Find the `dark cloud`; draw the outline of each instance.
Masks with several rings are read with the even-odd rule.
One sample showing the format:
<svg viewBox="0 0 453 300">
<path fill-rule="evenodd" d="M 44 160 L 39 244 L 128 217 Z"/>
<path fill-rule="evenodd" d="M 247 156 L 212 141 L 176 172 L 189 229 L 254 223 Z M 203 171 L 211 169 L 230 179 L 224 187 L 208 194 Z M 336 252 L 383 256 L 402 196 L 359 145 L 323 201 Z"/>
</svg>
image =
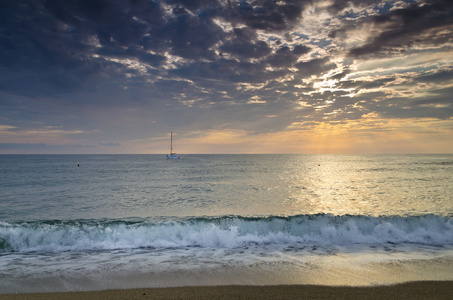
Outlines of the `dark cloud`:
<svg viewBox="0 0 453 300">
<path fill-rule="evenodd" d="M 255 42 L 243 39 L 235 39 L 223 44 L 220 49 L 222 52 L 231 54 L 242 59 L 259 58 L 265 57 L 271 53 L 271 49 L 267 43 L 263 41 L 255 41 Z"/>
<path fill-rule="evenodd" d="M 298 55 L 300 55 L 308 53 L 311 49 L 312 48 L 302 45 L 296 45 L 293 50 L 293 54 Z"/>
<path fill-rule="evenodd" d="M 329 11 L 335 14 L 337 14 L 353 7 L 360 8 L 364 8 L 368 7 L 372 5 L 382 4 L 382 0 L 334 0 L 333 2 L 328 8 Z"/>
<path fill-rule="evenodd" d="M 64 24 L 59 23 L 56 19 L 49 15 L 42 3 L 35 1 L 31 2 L 27 1 L 11 1 L 8 9 L 2 9 L 0 17 L 1 42 L 0 51 L 0 58 L 3 66 L 14 68 L 24 68 L 38 70 L 45 70 L 51 66 L 59 65 L 63 68 L 71 68 L 77 66 L 83 56 L 80 54 L 87 50 L 88 46 L 74 39 L 74 35 L 65 28 Z"/>
<path fill-rule="evenodd" d="M 250 28 L 264 30 L 275 30 L 279 31 L 289 29 L 300 17 L 306 3 L 310 3 L 312 1 L 279 1 L 259 0 L 257 1 L 251 1 L 231 2 L 224 16 L 235 23 L 239 24 L 243 24 Z"/>
<path fill-rule="evenodd" d="M 176 18 L 161 28 L 158 33 L 155 34 L 158 39 L 169 39 L 169 45 L 172 54 L 185 58 L 192 59 L 214 59 L 215 54 L 212 48 L 223 36 L 223 31 L 209 18 L 192 16 L 188 14 L 184 14 L 176 17 Z"/>
<path fill-rule="evenodd" d="M 197 62 L 181 68 L 171 71 L 170 74 L 181 77 L 190 79 L 198 82 L 201 84 L 206 81 L 216 80 L 231 84 L 236 83 L 262 83 L 272 79 L 283 76 L 288 73 L 286 70 L 282 71 L 272 71 L 266 70 L 266 63 L 238 62 L 236 60 L 228 59 L 221 59 L 215 62 Z"/>
<path fill-rule="evenodd" d="M 438 110 L 442 110 L 445 116 L 451 116 L 453 112 L 453 100 L 451 96 L 453 92 L 452 86 L 447 88 L 439 88 L 434 91 L 433 95 L 430 95 L 418 100 L 412 100 L 411 102 L 414 104 L 423 106 L 430 105 L 434 107 L 437 106 Z"/>
<path fill-rule="evenodd" d="M 214 0 L 168 0 L 167 3 L 169 4 L 173 4 L 180 5 L 186 8 L 191 11 L 195 11 L 195 12 L 201 9 L 208 9 L 213 7 L 214 8 L 218 7 L 219 5 L 218 1 Z"/>
<path fill-rule="evenodd" d="M 194 60 L 195 64 L 182 64 L 179 73 L 187 73 L 187 68 L 201 66 L 200 70 L 194 70 L 200 77 L 211 77 L 210 72 L 203 76 L 207 65 L 199 60 L 212 62 L 208 69 L 214 70 L 234 68 L 234 73 L 238 76 L 224 76 L 224 78 L 234 78 L 251 76 L 249 72 L 262 72 L 262 66 L 254 66 L 242 61 L 248 59 L 264 60 L 273 53 L 268 42 L 257 38 L 256 30 L 279 31 L 289 28 L 300 16 L 304 6 L 304 1 L 287 1 L 278 3 L 274 1 L 232 2 L 221 4 L 216 1 L 165 1 L 75 0 L 65 1 L 51 0 L 33 1 L 13 0 L 2 2 L 0 46 L 0 58 L 6 73 L 11 72 L 7 77 L 14 77 L 14 70 L 29 73 L 28 86 L 38 94 L 43 92 L 41 86 L 43 80 L 34 77 L 46 78 L 47 89 L 54 88 L 56 93 L 74 88 L 87 88 L 98 85 L 104 80 L 117 81 L 118 86 L 130 81 L 128 76 L 133 75 L 137 71 L 112 59 L 123 60 L 128 59 L 137 60 L 152 68 L 159 68 L 168 62 L 167 54 L 185 59 Z M 298 55 L 308 53 L 308 47 L 299 45 L 290 52 L 284 46 L 267 60 L 273 66 L 286 66 L 295 62 Z M 24 93 L 21 84 L 10 84 L 9 80 L 5 80 L 0 85 L 11 92 Z M 215 19 L 231 24 L 235 28 L 233 32 L 226 32 L 215 23 Z M 221 58 L 227 54 L 239 59 L 233 68 L 233 61 Z M 164 5 L 174 6 L 170 14 L 165 9 Z M 148 72 L 160 77 L 164 75 L 154 72 Z"/>
<path fill-rule="evenodd" d="M 349 51 L 350 55 L 356 57 L 367 55 L 378 55 L 399 54 L 412 45 L 438 45 L 453 41 L 453 34 L 451 30 L 453 27 L 453 2 L 449 1 L 430 1 L 423 3 L 411 4 L 404 8 L 395 9 L 369 18 L 364 18 L 353 22 L 341 29 L 331 33 L 331 37 L 335 36 L 340 32 L 344 33 L 351 29 L 371 24 L 377 28 L 381 28 L 382 32 L 376 36 L 374 36 L 362 46 L 354 48 Z M 444 29 L 448 29 L 446 33 Z"/>
<path fill-rule="evenodd" d="M 336 64 L 330 62 L 330 58 L 328 57 L 324 57 L 326 58 L 321 58 L 310 60 L 312 61 L 298 63 L 295 65 L 299 70 L 299 72 L 302 78 L 306 78 L 311 76 L 312 75 L 318 75 L 333 69 L 336 68 Z"/>
<path fill-rule="evenodd" d="M 129 45 L 137 43 L 148 30 L 150 25 L 159 25 L 163 20 L 163 14 L 160 7 L 153 2 L 143 1 L 99 0 L 75 0 L 69 1 L 48 0 L 44 1 L 46 9 L 58 20 L 70 26 L 80 38 L 96 35 L 102 45 Z"/>
<path fill-rule="evenodd" d="M 439 69 L 439 70 L 423 73 L 413 78 L 415 82 L 434 83 L 441 84 L 451 82 L 453 81 L 453 69 Z"/>
<path fill-rule="evenodd" d="M 273 67 L 291 67 L 296 63 L 298 58 L 299 58 L 299 55 L 295 54 L 289 47 L 285 46 L 280 48 L 279 48 L 272 56 L 267 59 L 267 62 Z"/>
</svg>

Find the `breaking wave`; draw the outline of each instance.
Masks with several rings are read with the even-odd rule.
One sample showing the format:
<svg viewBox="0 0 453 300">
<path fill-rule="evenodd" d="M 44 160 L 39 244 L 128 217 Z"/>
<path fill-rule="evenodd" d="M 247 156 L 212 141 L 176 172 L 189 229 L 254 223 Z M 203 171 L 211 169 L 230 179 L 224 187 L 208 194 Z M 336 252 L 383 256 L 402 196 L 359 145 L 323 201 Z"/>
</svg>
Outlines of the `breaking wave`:
<svg viewBox="0 0 453 300">
<path fill-rule="evenodd" d="M 245 217 L 235 216 L 195 218 L 183 220 L 154 222 L 150 221 L 97 220 L 55 221 L 12 222 L 0 222 L 0 252 L 46 252 L 111 250 L 118 249 L 199 247 L 206 248 L 234 248 L 258 245 L 371 245 L 388 243 L 397 244 L 416 244 L 437 246 L 453 245 L 453 218 L 430 215 L 404 217 L 400 216 L 381 217 L 319 214 L 320 215 L 301 215 L 286 217 L 271 216 L 267 217 Z"/>
</svg>

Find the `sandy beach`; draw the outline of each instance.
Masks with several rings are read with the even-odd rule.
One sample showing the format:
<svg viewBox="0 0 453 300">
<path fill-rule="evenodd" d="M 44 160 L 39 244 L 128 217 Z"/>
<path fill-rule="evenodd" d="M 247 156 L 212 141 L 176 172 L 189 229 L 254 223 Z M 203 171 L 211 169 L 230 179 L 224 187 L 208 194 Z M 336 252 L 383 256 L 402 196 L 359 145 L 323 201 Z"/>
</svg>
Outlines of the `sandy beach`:
<svg viewBox="0 0 453 300">
<path fill-rule="evenodd" d="M 0 295 L 0 300 L 39 299 L 133 299 L 453 299 L 453 281 L 423 281 L 421 282 L 412 282 L 387 286 L 357 287 L 344 287 L 305 285 L 252 286 L 211 286 L 203 287 L 199 286 L 191 287 L 155 288 L 77 292 L 53 293 L 9 294 Z"/>
</svg>

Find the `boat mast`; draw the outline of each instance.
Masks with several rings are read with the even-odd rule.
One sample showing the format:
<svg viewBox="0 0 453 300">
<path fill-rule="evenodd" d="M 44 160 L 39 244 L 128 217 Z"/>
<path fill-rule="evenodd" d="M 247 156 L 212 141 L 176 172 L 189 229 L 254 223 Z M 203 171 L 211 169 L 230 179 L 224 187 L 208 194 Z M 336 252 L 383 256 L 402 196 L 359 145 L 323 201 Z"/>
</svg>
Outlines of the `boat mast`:
<svg viewBox="0 0 453 300">
<path fill-rule="evenodd" d="M 173 155 L 172 141 L 172 138 L 173 132 L 171 132 L 171 149 L 170 154 Z"/>
</svg>

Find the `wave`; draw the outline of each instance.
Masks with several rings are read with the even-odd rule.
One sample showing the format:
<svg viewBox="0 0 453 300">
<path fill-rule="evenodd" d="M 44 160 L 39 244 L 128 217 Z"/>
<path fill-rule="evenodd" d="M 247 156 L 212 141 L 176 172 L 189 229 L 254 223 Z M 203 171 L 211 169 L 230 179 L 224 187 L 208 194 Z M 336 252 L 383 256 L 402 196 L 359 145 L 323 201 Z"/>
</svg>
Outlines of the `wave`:
<svg viewBox="0 0 453 300">
<path fill-rule="evenodd" d="M 453 218 L 431 215 L 402 217 L 398 216 L 382 217 L 318 214 L 320 215 L 301 215 L 286 217 L 271 216 L 267 217 L 245 217 L 235 216 L 194 218 L 185 220 L 156 222 L 148 221 L 96 220 L 16 222 L 0 222 L 0 253 L 19 252 L 37 252 L 88 251 L 122 249 L 155 248 L 159 249 L 188 247 L 225 248 L 246 247 L 252 245 L 356 245 L 372 245 L 388 243 L 397 244 L 415 244 L 439 246 L 453 245 Z"/>
</svg>

